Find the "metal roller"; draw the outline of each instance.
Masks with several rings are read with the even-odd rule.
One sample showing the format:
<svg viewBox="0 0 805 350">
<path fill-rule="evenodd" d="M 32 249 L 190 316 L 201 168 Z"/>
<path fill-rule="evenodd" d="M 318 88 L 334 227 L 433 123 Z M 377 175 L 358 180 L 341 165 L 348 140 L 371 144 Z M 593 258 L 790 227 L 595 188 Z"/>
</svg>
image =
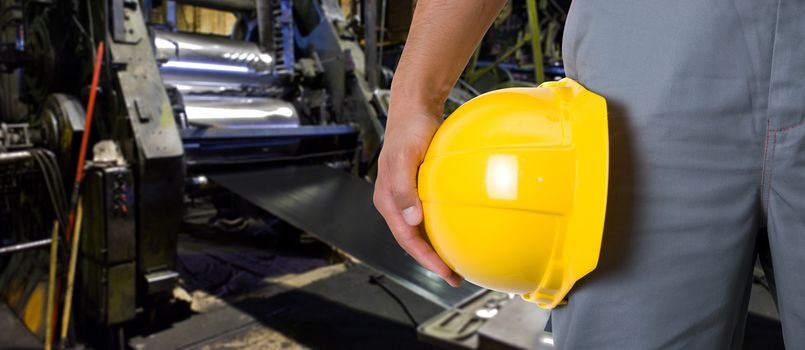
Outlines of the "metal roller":
<svg viewBox="0 0 805 350">
<path fill-rule="evenodd" d="M 184 96 L 202 94 L 217 94 L 241 91 L 245 88 L 263 88 L 265 85 L 248 76 L 229 76 L 209 75 L 198 72 L 186 71 L 167 71 L 163 70 L 161 74 L 162 78 L 164 84 L 176 87 Z"/>
<path fill-rule="evenodd" d="M 222 82 L 232 84 L 270 84 L 272 80 L 272 74 L 275 64 L 275 59 L 271 54 L 261 51 L 257 45 L 249 42 L 235 41 L 215 36 L 172 32 L 160 30 L 154 30 L 154 44 L 156 51 L 156 58 L 161 64 L 160 68 L 163 78 L 171 82 L 188 81 L 215 81 L 219 86 Z"/>
<path fill-rule="evenodd" d="M 184 97 L 185 112 L 188 124 L 196 126 L 209 127 L 243 128 L 252 127 L 265 127 L 288 128 L 298 127 L 300 123 L 298 113 L 292 104 L 282 100 L 270 98 L 237 97 L 219 96 L 199 96 L 189 95 Z"/>
</svg>

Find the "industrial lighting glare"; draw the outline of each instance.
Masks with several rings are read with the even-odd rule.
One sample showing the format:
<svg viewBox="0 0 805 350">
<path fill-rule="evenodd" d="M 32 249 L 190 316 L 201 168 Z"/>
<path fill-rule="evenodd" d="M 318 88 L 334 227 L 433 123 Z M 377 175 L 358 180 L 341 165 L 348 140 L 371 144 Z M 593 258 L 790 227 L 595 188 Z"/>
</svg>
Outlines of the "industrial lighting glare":
<svg viewBox="0 0 805 350">
<path fill-rule="evenodd" d="M 286 107 L 278 107 L 273 111 L 273 115 L 274 114 L 289 118 L 293 116 L 294 115 L 294 111 L 290 108 Z"/>
<path fill-rule="evenodd" d="M 259 55 L 260 60 L 267 64 L 271 64 L 273 62 L 273 58 L 268 54 L 263 53 Z"/>
<path fill-rule="evenodd" d="M 203 46 L 195 44 L 193 44 L 185 42 L 179 42 L 178 44 L 180 49 L 183 50 L 199 50 L 203 49 Z"/>
<path fill-rule="evenodd" d="M 244 73 L 248 73 L 249 69 L 245 67 L 217 64 L 203 63 L 193 62 L 173 61 L 169 61 L 162 65 L 164 67 L 169 68 L 190 69 L 195 70 L 214 71 L 223 72 Z"/>
<path fill-rule="evenodd" d="M 155 46 L 160 49 L 174 49 L 178 46 L 173 43 L 173 42 L 160 38 L 156 38 L 155 41 Z"/>
<path fill-rule="evenodd" d="M 439 275 L 436 274 L 428 270 L 425 270 L 424 272 L 427 277 L 434 279 L 438 279 L 440 278 Z"/>
<path fill-rule="evenodd" d="M 498 312 L 499 310 L 494 308 L 491 308 L 487 309 L 480 309 L 476 311 L 476 316 L 480 318 L 487 319 L 494 317 Z"/>
<path fill-rule="evenodd" d="M 264 119 L 273 116 L 291 118 L 294 114 L 293 110 L 288 107 L 278 107 L 274 109 L 236 109 L 217 107 L 206 107 L 186 106 L 185 111 L 190 119 L 199 120 L 222 119 Z"/>
<path fill-rule="evenodd" d="M 160 49 L 176 49 L 177 47 L 181 50 L 199 50 L 203 48 L 202 46 L 195 44 L 188 43 L 182 42 L 176 42 L 168 40 L 161 38 L 156 38 L 154 41 L 156 47 Z"/>
</svg>

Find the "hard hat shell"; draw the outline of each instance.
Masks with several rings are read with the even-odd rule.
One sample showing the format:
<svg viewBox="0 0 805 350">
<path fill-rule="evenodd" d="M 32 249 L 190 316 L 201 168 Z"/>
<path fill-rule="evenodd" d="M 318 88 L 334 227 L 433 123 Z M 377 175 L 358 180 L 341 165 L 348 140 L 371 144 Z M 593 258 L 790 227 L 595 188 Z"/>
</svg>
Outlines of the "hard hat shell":
<svg viewBox="0 0 805 350">
<path fill-rule="evenodd" d="M 513 88 L 494 91 L 481 95 L 461 106 L 447 119 L 434 136 L 419 171 L 418 190 L 423 206 L 425 230 L 431 243 L 439 255 L 450 267 L 469 281 L 489 289 L 518 294 L 544 308 L 552 308 L 561 303 L 575 282 L 595 268 L 599 257 L 606 207 L 608 176 L 608 136 L 605 100 L 567 77 L 561 81 L 545 83 L 536 88 Z"/>
</svg>

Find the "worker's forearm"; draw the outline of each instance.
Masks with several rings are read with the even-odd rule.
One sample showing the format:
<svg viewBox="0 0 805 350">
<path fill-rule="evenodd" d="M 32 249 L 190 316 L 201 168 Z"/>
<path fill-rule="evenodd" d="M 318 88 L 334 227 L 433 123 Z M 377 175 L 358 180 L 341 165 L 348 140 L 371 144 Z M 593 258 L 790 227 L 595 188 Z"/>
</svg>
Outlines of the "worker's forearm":
<svg viewBox="0 0 805 350">
<path fill-rule="evenodd" d="M 443 104 L 452 88 L 484 34 L 507 0 L 418 0 L 411 28 L 392 86 L 392 104 L 426 109 L 419 111 L 440 117 Z"/>
</svg>

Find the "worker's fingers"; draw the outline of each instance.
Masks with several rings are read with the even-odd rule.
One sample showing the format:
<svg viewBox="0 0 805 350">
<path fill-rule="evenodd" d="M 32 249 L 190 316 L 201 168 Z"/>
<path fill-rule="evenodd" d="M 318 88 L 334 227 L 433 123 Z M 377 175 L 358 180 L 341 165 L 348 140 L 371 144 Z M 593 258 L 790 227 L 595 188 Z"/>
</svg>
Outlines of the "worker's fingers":
<svg viewBox="0 0 805 350">
<path fill-rule="evenodd" d="M 401 124 L 390 117 L 385 136 L 384 146 L 378 161 L 378 174 L 375 186 L 374 201 L 375 206 L 384 218 L 399 245 L 410 255 L 425 268 L 437 274 L 452 286 L 458 286 L 463 279 L 448 267 L 435 252 L 422 233 L 420 226 L 423 220 L 422 205 L 418 197 L 416 181 L 418 169 L 424 157 L 431 139 L 440 123 L 440 118 L 432 118 L 425 115 L 408 115 Z"/>
<path fill-rule="evenodd" d="M 397 208 L 390 196 L 375 196 L 375 205 L 388 224 L 398 244 L 410 255 L 425 268 L 437 274 L 449 284 L 455 287 L 460 285 L 462 278 L 447 266 L 436 253 L 430 245 L 424 238 L 418 225 L 409 225 L 405 220 L 402 213 Z"/>
<path fill-rule="evenodd" d="M 404 250 L 427 269 L 435 273 L 453 287 L 460 287 L 463 278 L 448 267 L 441 259 L 426 240 L 421 237 L 413 238 L 408 241 L 404 241 L 398 240 L 398 242 Z"/>
<path fill-rule="evenodd" d="M 387 152 L 383 155 L 385 158 L 381 160 L 382 174 L 384 175 L 382 179 L 383 190 L 387 191 L 386 195 L 390 197 L 395 207 L 401 214 L 405 222 L 410 226 L 415 226 L 420 224 L 423 218 L 422 213 L 421 204 L 418 196 L 416 184 L 416 174 L 421 160 L 417 160 L 413 152 Z"/>
<path fill-rule="evenodd" d="M 440 122 L 428 117 L 411 117 L 403 127 L 391 125 L 387 131 L 386 146 L 381 153 L 379 161 L 378 176 L 382 189 L 387 190 L 396 207 L 402 214 L 403 218 L 408 225 L 413 226 L 419 225 L 423 219 L 422 209 L 417 190 L 417 173 L 431 139 Z"/>
</svg>

